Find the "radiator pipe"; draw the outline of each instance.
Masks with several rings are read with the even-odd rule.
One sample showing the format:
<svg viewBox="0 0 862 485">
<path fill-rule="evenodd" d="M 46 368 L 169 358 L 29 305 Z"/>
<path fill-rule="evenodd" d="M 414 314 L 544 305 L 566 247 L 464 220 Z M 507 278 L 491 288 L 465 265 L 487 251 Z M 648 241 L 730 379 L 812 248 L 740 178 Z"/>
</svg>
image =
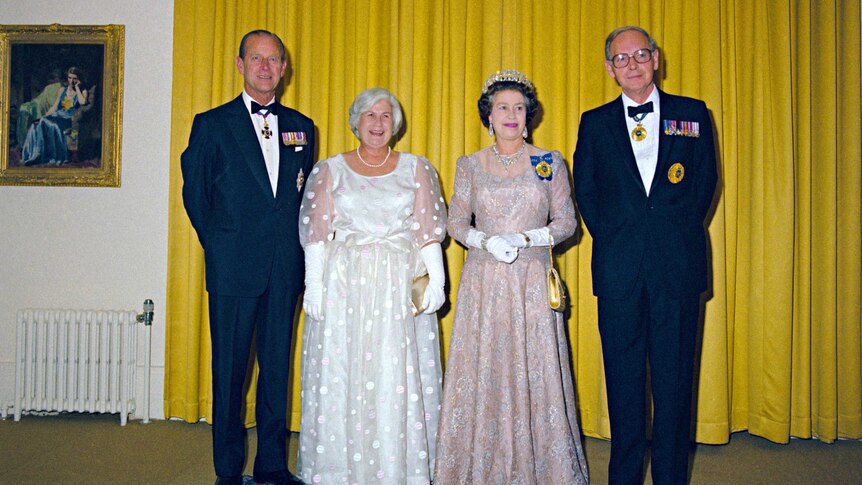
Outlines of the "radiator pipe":
<svg viewBox="0 0 862 485">
<path fill-rule="evenodd" d="M 145 342 L 145 358 L 146 366 L 144 376 L 144 396 L 143 424 L 148 424 L 150 421 L 150 391 L 151 357 L 151 328 L 154 312 L 154 304 L 152 299 L 145 299 L 143 305 L 144 312 L 137 317 L 138 321 L 144 323 L 146 335 Z"/>
</svg>

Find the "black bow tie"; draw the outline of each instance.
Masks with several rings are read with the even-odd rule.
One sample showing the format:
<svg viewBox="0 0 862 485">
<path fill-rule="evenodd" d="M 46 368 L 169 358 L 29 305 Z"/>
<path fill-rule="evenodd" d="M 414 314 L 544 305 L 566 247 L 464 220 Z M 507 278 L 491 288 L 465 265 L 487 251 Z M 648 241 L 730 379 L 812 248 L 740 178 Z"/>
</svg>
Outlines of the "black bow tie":
<svg viewBox="0 0 862 485">
<path fill-rule="evenodd" d="M 271 113 L 275 114 L 275 109 L 276 105 L 275 103 L 271 103 L 267 105 L 263 106 L 254 101 L 251 101 L 251 113 L 256 114 L 262 111 L 267 111 L 263 115 L 267 115 Z"/>
<path fill-rule="evenodd" d="M 628 106 L 628 117 L 634 117 L 640 114 L 644 114 L 653 112 L 653 103 L 651 101 L 639 106 Z"/>
</svg>

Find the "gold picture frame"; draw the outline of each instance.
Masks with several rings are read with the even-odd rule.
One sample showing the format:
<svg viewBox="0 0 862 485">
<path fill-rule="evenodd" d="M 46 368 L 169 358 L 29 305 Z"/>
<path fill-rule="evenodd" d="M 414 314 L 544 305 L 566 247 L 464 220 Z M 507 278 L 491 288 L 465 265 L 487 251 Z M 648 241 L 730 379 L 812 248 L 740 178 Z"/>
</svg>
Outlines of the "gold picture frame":
<svg viewBox="0 0 862 485">
<path fill-rule="evenodd" d="M 123 92 L 124 25 L 86 25 L 78 26 L 53 24 L 49 25 L 0 25 L 0 166 L 0 185 L 43 186 L 120 187 Z"/>
</svg>

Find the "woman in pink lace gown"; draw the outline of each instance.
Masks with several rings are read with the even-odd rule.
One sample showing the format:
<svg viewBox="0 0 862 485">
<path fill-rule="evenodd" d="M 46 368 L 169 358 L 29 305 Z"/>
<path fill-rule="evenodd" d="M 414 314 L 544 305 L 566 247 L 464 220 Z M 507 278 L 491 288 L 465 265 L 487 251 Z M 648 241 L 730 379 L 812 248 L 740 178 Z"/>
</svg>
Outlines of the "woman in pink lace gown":
<svg viewBox="0 0 862 485">
<path fill-rule="evenodd" d="M 435 484 L 579 484 L 589 482 L 578 425 L 574 388 L 563 315 L 549 309 L 545 277 L 550 263 L 547 245 L 561 242 L 573 234 L 577 226 L 566 165 L 559 152 L 544 150 L 526 143 L 527 129 L 538 105 L 531 82 L 519 71 L 504 71 L 489 77 L 479 101 L 481 121 L 496 138 L 495 144 L 458 160 L 448 222 L 448 233 L 470 249 L 461 276 L 444 382 L 443 403 L 438 436 Z"/>
</svg>

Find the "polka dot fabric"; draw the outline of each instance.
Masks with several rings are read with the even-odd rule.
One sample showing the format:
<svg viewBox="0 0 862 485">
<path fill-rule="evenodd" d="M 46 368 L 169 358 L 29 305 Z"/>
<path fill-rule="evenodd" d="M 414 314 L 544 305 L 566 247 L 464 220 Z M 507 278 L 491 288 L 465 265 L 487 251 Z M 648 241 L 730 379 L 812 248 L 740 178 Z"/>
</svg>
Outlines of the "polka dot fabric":
<svg viewBox="0 0 862 485">
<path fill-rule="evenodd" d="M 301 370 L 302 414 L 297 472 L 306 483 L 337 484 L 429 484 L 434 465 L 437 422 L 440 409 L 441 377 L 439 332 L 435 314 L 413 317 L 409 302 L 410 288 L 414 276 L 425 272 L 418 251 L 426 243 L 444 239 L 447 209 L 441 196 L 436 172 L 426 159 L 401 152 L 395 171 L 380 177 L 364 177 L 352 171 L 340 154 L 318 163 L 312 171 L 300 213 L 300 238 L 303 244 L 325 242 L 323 320 L 306 319 L 303 336 Z"/>
</svg>

